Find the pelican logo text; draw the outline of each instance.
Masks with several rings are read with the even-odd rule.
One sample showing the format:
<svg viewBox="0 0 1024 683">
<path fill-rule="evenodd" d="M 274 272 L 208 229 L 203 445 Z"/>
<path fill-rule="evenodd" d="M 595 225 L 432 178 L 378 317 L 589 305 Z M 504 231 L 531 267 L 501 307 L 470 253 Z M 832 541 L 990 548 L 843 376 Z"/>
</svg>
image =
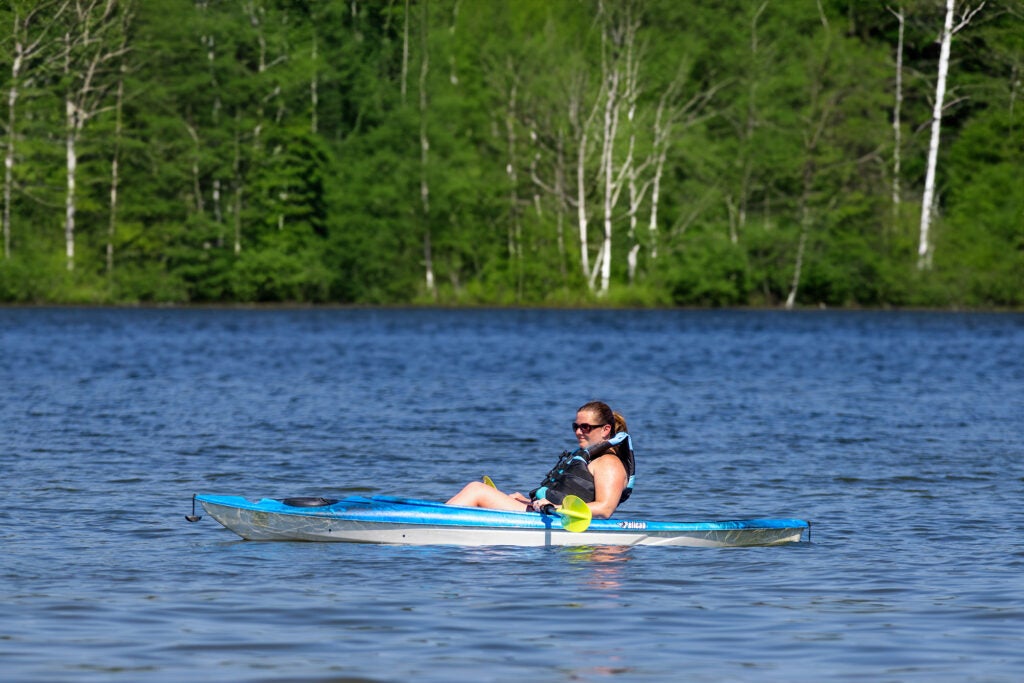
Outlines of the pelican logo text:
<svg viewBox="0 0 1024 683">
<path fill-rule="evenodd" d="M 642 530 L 646 529 L 646 522 L 640 521 L 620 521 L 619 526 L 624 529 L 638 530 Z"/>
</svg>

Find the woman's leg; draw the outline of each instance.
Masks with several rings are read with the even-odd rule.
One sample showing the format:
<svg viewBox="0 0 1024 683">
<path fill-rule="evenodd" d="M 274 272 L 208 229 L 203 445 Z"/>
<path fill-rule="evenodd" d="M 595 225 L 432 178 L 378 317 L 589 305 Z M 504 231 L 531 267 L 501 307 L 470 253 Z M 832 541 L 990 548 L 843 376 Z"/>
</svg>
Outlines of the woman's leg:
<svg viewBox="0 0 1024 683">
<path fill-rule="evenodd" d="M 483 508 L 513 511 L 525 511 L 525 504 L 521 501 L 516 499 L 481 482 L 470 482 L 457 494 L 447 501 L 448 505 Z"/>
</svg>

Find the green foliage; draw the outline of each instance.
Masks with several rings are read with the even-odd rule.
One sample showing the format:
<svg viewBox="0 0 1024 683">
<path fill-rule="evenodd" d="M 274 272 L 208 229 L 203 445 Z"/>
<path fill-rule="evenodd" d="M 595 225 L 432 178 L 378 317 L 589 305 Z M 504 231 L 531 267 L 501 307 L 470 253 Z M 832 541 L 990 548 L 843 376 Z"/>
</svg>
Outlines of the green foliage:
<svg viewBox="0 0 1024 683">
<path fill-rule="evenodd" d="M 828 0 L 818 3 L 681 2 L 677 0 L 462 2 L 218 2 L 124 0 L 108 18 L 48 20 L 62 3 L 43 3 L 30 26 L 14 23 L 37 4 L 18 0 L 0 8 L 0 73 L 11 74 L 0 113 L 0 152 L 11 150 L 10 255 L 0 259 L 0 302 L 269 302 L 422 303 L 454 305 L 778 306 L 788 298 L 799 263 L 796 303 L 803 306 L 1024 306 L 1024 132 L 1019 83 L 1024 57 L 1024 15 L 1019 2 L 988 4 L 954 38 L 947 111 L 943 121 L 932 269 L 917 270 L 917 238 L 942 7 L 926 0 L 907 0 L 900 147 L 896 150 L 892 124 L 898 23 L 886 5 Z M 106 53 L 88 86 L 89 109 L 76 136 L 75 259 L 69 271 L 65 243 L 67 99 L 89 68 L 87 44 Z M 603 246 L 605 199 L 611 199 L 611 282 L 606 292 L 592 276 Z M 14 74 L 15 37 L 38 39 L 38 52 Z M 91 39 L 66 52 L 64 38 L 83 38 L 86 25 Z M 619 186 L 607 195 L 605 161 Z M 614 83 L 618 110 L 604 108 Z M 110 193 L 117 161 L 117 204 Z M 903 165 L 893 179 L 896 151 Z"/>
<path fill-rule="evenodd" d="M 670 293 L 672 304 L 684 306 L 710 306 L 715 307 L 740 305 L 746 302 L 750 292 L 749 269 L 744 251 L 724 237 L 721 232 L 693 235 L 686 245 L 665 262 L 670 264 L 667 269 L 659 278 Z"/>
</svg>

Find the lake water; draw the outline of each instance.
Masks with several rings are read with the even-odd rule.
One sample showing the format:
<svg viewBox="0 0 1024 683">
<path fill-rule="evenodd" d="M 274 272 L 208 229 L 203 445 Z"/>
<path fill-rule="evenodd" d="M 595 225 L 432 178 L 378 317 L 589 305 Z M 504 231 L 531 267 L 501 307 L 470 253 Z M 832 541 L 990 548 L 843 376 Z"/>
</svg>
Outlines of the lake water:
<svg viewBox="0 0 1024 683">
<path fill-rule="evenodd" d="M 1021 681 L 1024 666 L 1024 315 L 881 312 L 599 311 L 0 309 L 0 460 L 6 503 L 0 511 L 0 676 L 6 681 L 645 681 Z M 374 493 L 443 500 L 467 481 L 488 473 L 504 489 L 532 488 L 572 437 L 569 426 L 577 406 L 594 397 L 606 400 L 625 414 L 638 452 L 637 492 L 616 516 L 684 520 L 769 516 L 805 518 L 814 523 L 811 542 L 768 548 L 476 548 L 244 542 L 205 516 L 197 525 L 185 522 L 194 491 L 274 497 Z"/>
</svg>

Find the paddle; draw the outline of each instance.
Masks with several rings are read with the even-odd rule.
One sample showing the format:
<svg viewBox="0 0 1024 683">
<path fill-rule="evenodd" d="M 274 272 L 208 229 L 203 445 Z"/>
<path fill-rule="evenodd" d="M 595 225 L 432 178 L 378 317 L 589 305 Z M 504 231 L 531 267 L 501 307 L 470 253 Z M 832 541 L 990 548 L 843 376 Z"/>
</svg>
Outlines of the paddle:
<svg viewBox="0 0 1024 683">
<path fill-rule="evenodd" d="M 556 509 L 553 505 L 544 506 L 542 511 L 546 514 L 557 514 L 561 516 L 563 528 L 571 532 L 577 533 L 585 531 L 591 523 L 592 513 L 588 505 L 580 497 L 573 495 L 567 495 L 564 500 L 561 507 Z"/>
<path fill-rule="evenodd" d="M 562 517 L 562 525 L 564 529 L 576 533 L 585 531 L 589 527 L 592 517 L 592 513 L 589 507 L 580 497 L 571 494 L 565 497 L 561 508 L 557 508 L 553 505 L 543 506 L 542 513 L 550 515 L 557 514 Z M 484 475 L 482 479 L 483 483 L 497 490 L 497 487 L 489 476 Z"/>
</svg>

